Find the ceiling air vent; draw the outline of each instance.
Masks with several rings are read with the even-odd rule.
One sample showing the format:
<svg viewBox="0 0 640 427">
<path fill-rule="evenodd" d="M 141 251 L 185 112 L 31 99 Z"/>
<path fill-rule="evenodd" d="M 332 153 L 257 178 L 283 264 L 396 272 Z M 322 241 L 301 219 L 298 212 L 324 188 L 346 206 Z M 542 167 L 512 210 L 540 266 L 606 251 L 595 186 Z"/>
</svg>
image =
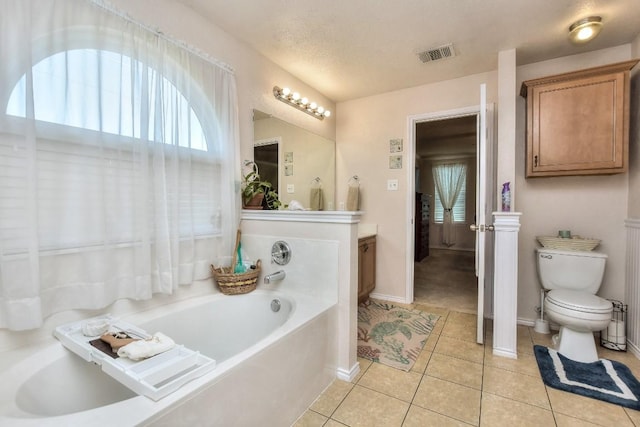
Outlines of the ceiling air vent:
<svg viewBox="0 0 640 427">
<path fill-rule="evenodd" d="M 418 53 L 420 60 L 424 63 L 450 58 L 455 56 L 455 51 L 452 43 L 438 47 L 429 49 Z"/>
</svg>

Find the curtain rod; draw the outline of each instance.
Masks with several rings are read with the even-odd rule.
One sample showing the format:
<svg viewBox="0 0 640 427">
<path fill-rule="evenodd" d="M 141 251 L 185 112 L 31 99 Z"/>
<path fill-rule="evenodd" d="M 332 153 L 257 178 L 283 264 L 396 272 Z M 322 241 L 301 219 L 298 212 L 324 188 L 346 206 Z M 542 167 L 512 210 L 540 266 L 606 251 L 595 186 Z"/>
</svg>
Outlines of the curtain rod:
<svg viewBox="0 0 640 427">
<path fill-rule="evenodd" d="M 88 1 L 101 8 L 137 26 L 156 35 L 166 41 L 186 50 L 202 59 L 231 73 L 236 74 L 232 66 L 224 62 L 212 57 L 206 52 L 187 43 L 167 35 L 158 28 L 153 28 L 138 21 L 125 12 L 118 9 L 106 0 L 88 0 Z"/>
</svg>

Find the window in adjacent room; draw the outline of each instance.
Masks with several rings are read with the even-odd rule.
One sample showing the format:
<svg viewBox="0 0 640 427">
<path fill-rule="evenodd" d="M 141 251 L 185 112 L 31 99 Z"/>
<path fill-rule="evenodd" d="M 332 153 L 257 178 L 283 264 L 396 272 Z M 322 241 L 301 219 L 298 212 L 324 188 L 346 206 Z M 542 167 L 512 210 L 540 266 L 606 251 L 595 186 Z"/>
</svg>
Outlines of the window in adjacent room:
<svg viewBox="0 0 640 427">
<path fill-rule="evenodd" d="M 466 163 L 451 163 L 449 164 L 438 164 L 433 167 L 434 179 L 436 182 L 440 181 L 441 185 L 435 184 L 435 191 L 434 222 L 439 223 L 443 223 L 445 210 L 441 198 L 452 197 L 457 190 L 457 194 L 452 207 L 451 206 L 452 218 L 452 222 L 457 223 L 463 223 L 466 219 Z M 440 177 L 438 180 L 436 176 Z"/>
</svg>

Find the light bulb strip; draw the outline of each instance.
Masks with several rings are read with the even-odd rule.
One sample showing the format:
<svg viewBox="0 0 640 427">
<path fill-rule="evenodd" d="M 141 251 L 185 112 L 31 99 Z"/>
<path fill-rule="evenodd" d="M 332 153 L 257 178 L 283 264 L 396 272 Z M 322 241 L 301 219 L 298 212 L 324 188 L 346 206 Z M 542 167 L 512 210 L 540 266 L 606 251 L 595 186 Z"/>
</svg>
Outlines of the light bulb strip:
<svg viewBox="0 0 640 427">
<path fill-rule="evenodd" d="M 279 100 L 300 110 L 320 120 L 324 120 L 325 117 L 329 117 L 332 113 L 328 110 L 325 110 L 322 106 L 318 106 L 315 102 L 311 102 L 307 98 L 302 96 L 298 93 L 286 88 L 281 88 L 277 86 L 274 86 L 273 91 L 274 96 Z"/>
</svg>

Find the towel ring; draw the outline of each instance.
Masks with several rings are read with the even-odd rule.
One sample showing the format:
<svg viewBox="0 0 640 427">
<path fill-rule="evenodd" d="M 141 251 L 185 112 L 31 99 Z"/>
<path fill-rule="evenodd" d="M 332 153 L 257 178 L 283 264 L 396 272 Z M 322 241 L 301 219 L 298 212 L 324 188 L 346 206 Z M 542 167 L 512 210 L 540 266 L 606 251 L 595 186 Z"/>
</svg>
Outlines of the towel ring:
<svg viewBox="0 0 640 427">
<path fill-rule="evenodd" d="M 322 184 L 321 178 L 317 177 L 310 182 L 310 184 L 312 187 L 313 188 L 321 188 Z"/>
</svg>

